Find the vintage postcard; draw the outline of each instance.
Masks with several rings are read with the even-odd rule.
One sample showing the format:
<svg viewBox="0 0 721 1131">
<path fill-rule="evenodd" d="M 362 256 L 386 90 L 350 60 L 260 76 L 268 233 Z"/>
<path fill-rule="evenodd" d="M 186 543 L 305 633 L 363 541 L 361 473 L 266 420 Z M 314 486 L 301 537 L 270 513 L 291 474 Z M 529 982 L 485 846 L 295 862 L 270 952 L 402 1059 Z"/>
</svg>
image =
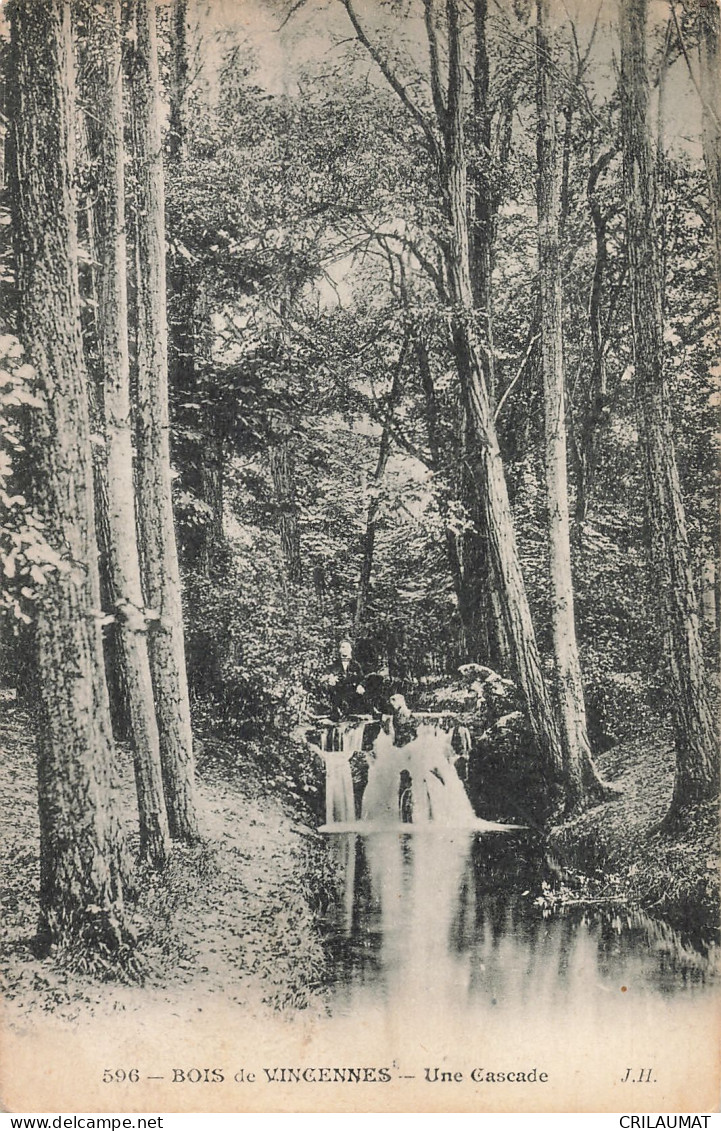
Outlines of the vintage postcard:
<svg viewBox="0 0 721 1131">
<path fill-rule="evenodd" d="M 0 351 L 0 760 L 3 893 L 1 1105 L 10 1113 L 335 1112 L 715 1112 L 721 1083 L 719 990 L 718 717 L 719 638 L 718 409 L 721 402 L 721 78 L 717 0 L 6 0 L 0 12 L 4 150 Z"/>
</svg>

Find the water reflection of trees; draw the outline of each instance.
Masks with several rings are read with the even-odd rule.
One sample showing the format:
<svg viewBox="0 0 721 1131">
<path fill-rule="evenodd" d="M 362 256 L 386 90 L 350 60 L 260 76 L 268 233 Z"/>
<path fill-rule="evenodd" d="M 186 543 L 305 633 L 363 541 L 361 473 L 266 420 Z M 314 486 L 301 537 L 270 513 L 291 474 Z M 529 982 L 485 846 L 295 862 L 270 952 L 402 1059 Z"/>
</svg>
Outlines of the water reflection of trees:
<svg viewBox="0 0 721 1131">
<path fill-rule="evenodd" d="M 478 1007 L 544 1011 L 576 1001 L 610 1000 L 624 983 L 645 991 L 663 991 L 704 982 L 711 976 L 715 955 L 705 956 L 687 946 L 671 928 L 639 912 L 580 905 L 551 915 L 533 902 L 545 872 L 539 844 L 520 837 L 474 837 L 445 832 L 404 835 L 395 832 L 360 838 L 352 835 L 333 838 L 341 881 L 330 943 L 336 980 L 349 986 L 369 986 L 384 1000 L 402 1001 L 407 1012 L 422 1005 L 427 1015 L 438 1009 Z"/>
</svg>

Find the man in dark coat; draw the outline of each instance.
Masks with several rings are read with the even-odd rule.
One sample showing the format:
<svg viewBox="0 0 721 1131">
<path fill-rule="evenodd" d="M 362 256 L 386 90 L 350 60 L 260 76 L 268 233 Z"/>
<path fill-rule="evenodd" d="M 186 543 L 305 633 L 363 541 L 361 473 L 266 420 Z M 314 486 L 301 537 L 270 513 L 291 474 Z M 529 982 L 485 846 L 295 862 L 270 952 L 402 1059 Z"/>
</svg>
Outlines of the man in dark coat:
<svg viewBox="0 0 721 1131">
<path fill-rule="evenodd" d="M 351 642 L 344 640 L 339 643 L 338 656 L 326 677 L 325 681 L 330 690 L 333 715 L 338 718 L 351 714 L 361 714 L 366 712 L 365 695 L 365 688 L 363 684 L 363 674 L 359 664 L 353 659 Z"/>
</svg>

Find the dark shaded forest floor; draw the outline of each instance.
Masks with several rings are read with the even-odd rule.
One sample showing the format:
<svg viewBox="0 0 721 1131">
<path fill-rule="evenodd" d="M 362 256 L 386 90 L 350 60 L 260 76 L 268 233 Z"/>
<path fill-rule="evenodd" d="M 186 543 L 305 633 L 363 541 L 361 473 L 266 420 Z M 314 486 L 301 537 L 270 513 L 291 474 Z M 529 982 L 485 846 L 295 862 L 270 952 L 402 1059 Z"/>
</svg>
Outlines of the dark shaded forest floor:
<svg viewBox="0 0 721 1131">
<path fill-rule="evenodd" d="M 672 796 L 674 773 L 673 739 L 670 728 L 659 726 L 650 732 L 621 742 L 595 760 L 605 778 L 619 785 L 623 791 L 618 799 L 602 805 L 551 831 L 548 847 L 566 874 L 559 885 L 561 897 L 616 901 L 640 907 L 653 917 L 664 919 L 687 939 L 697 943 L 718 941 L 721 900 L 719 889 L 719 807 L 714 801 L 697 808 L 690 818 L 671 831 L 661 828 Z"/>
<path fill-rule="evenodd" d="M 28 716 L 11 705 L 0 716 L 0 842 L 3 846 L 6 879 L 2 895 L 0 974 L 11 1014 L 18 1022 L 44 1011 L 59 1022 L 144 1008 L 153 1002 L 170 1004 L 179 1019 L 195 1016 L 221 997 L 258 1015 L 301 1008 L 324 1013 L 328 966 L 317 918 L 334 898 L 334 874 L 324 840 L 308 828 L 306 808 L 292 797 L 293 784 L 279 771 L 270 774 L 260 749 L 237 768 L 237 744 L 207 737 L 199 744 L 198 781 L 204 842 L 193 849 L 176 847 L 163 879 L 149 872 L 139 873 L 137 903 L 131 910 L 145 975 L 143 985 L 112 983 L 65 970 L 51 958 L 39 959 L 33 952 L 38 883 L 34 742 Z M 718 813 L 715 805 L 705 806 L 688 826 L 669 833 L 659 831 L 671 794 L 674 767 L 670 734 L 662 730 L 621 743 L 597 760 L 602 771 L 624 788 L 620 798 L 552 831 L 548 844 L 552 858 L 560 862 L 557 881 L 544 889 L 551 907 L 580 901 L 634 904 L 671 924 L 692 942 L 712 941 L 719 920 Z M 119 799 L 131 847 L 135 837 L 135 797 L 130 754 L 119 750 Z"/>
</svg>

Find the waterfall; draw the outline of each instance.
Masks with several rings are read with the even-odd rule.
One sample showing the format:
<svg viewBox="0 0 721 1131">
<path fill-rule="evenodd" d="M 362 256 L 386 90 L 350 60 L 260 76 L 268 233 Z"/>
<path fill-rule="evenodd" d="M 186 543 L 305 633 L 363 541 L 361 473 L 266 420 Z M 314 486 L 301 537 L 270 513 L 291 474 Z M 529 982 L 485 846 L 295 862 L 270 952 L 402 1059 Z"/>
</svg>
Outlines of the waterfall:
<svg viewBox="0 0 721 1131">
<path fill-rule="evenodd" d="M 458 756 L 468 758 L 471 751 L 471 736 L 468 727 L 464 725 L 458 725 L 456 728 L 456 734 L 459 748 Z"/>
<path fill-rule="evenodd" d="M 468 782 L 469 772 L 470 758 L 472 747 L 471 735 L 467 726 L 459 724 L 455 729 L 455 754 L 453 762 L 459 777 L 464 781 Z"/>
<path fill-rule="evenodd" d="M 355 722 L 349 721 L 327 729 L 322 738 L 322 752 L 326 767 L 326 825 L 353 823 L 356 818 L 355 803 L 350 762 L 350 758 L 353 753 L 362 749 L 366 721 Z"/>
<path fill-rule="evenodd" d="M 352 753 L 362 751 L 367 720 L 348 721 L 327 728 L 322 738 L 321 752 L 326 764 L 326 822 L 319 831 L 334 833 L 366 833 L 439 829 L 443 830 L 506 831 L 520 826 L 500 825 L 476 817 L 456 767 L 457 762 L 465 771 L 470 747 L 470 734 L 466 728 L 452 725 L 444 717 L 416 715 L 417 727 L 379 732 L 371 751 L 364 752 L 368 762 L 368 780 L 362 800 L 360 821 L 357 816 L 350 760 Z M 406 707 L 406 714 L 399 722 L 404 725 L 411 716 Z M 416 736 L 403 743 L 405 731 Z"/>
<path fill-rule="evenodd" d="M 389 824 L 411 821 L 414 825 L 428 823 L 448 827 L 470 827 L 475 820 L 473 809 L 451 760 L 454 756 L 450 735 L 439 726 L 420 726 L 418 737 L 401 747 L 394 746 L 392 736 L 381 733 L 374 746 L 375 757 L 370 766 L 368 781 L 362 804 L 362 821 Z"/>
</svg>

